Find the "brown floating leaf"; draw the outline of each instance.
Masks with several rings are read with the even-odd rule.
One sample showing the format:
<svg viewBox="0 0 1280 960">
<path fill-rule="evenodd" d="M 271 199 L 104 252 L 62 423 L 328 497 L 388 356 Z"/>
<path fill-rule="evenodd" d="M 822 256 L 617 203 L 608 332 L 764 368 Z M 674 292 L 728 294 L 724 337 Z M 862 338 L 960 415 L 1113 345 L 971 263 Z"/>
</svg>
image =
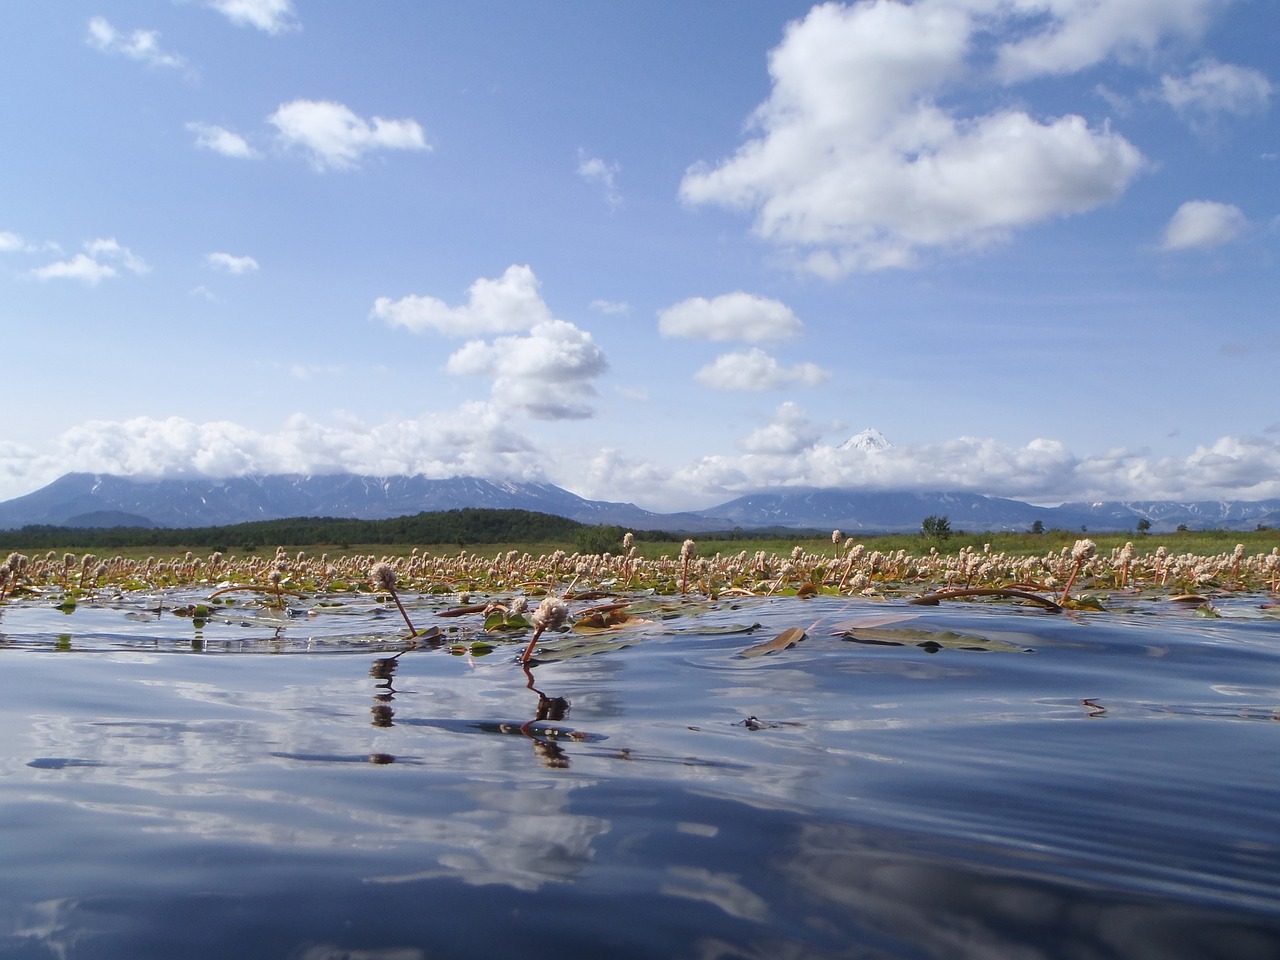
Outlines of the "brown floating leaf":
<svg viewBox="0 0 1280 960">
<path fill-rule="evenodd" d="M 746 658 L 772 654 L 788 649 L 807 637 L 804 628 L 792 627 L 783 631 L 773 639 L 766 642 L 751 646 L 740 652 L 740 656 Z"/>
<path fill-rule="evenodd" d="M 909 600 L 909 603 L 917 605 L 937 605 L 941 600 L 985 596 L 990 596 L 1024 600 L 1041 606 L 1056 612 L 1060 612 L 1064 608 L 1057 603 L 1044 597 L 1024 591 L 1006 588 L 963 588 L 937 591 Z"/>
</svg>

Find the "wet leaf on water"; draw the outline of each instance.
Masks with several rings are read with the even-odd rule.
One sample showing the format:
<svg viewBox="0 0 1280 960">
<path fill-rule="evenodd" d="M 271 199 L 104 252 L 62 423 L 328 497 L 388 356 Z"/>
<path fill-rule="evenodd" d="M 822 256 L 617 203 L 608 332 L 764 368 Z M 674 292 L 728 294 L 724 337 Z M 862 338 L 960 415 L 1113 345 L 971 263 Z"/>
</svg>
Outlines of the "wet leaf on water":
<svg viewBox="0 0 1280 960">
<path fill-rule="evenodd" d="M 572 628 L 575 632 L 594 633 L 609 631 L 617 632 L 626 629 L 634 629 L 652 624 L 651 620 L 634 616 L 625 608 L 618 608 L 590 612 L 573 623 Z"/>
<path fill-rule="evenodd" d="M 882 628 L 871 627 L 841 632 L 842 639 L 862 644 L 878 646 L 916 646 L 931 654 L 946 649 L 983 652 L 1011 652 L 1030 653 L 1031 649 L 1010 642 L 982 636 L 945 631 L 934 631 L 912 628 Z"/>
<path fill-rule="evenodd" d="M 484 629 L 488 632 L 500 632 L 504 631 L 515 632 L 528 630 L 531 626 L 528 620 L 520 614 L 509 614 L 497 609 L 485 618 Z"/>
<path fill-rule="evenodd" d="M 805 639 L 806 631 L 802 628 L 792 627 L 784 630 L 771 640 L 747 648 L 740 652 L 739 656 L 749 658 L 773 654 L 790 648 Z"/>
<path fill-rule="evenodd" d="M 894 612 L 869 614 L 850 619 L 840 621 L 832 625 L 837 633 L 845 633 L 866 628 L 882 627 L 919 618 L 923 614 L 914 612 Z"/>
</svg>

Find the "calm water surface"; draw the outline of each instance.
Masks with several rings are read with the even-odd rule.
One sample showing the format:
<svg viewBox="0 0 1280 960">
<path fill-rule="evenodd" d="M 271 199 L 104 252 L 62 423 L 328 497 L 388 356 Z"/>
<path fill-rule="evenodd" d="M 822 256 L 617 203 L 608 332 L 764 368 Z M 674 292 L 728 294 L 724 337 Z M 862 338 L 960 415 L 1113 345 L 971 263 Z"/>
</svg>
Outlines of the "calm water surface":
<svg viewBox="0 0 1280 960">
<path fill-rule="evenodd" d="M 882 958 L 1276 958 L 1280 953 L 1280 622 L 1256 595 L 1219 600 L 1211 618 L 1163 600 L 1137 600 L 1104 613 L 1054 614 L 987 603 L 920 608 L 897 602 L 796 598 L 649 609 L 646 624 L 616 636 L 553 636 L 528 673 L 515 660 L 519 642 L 480 657 L 422 648 L 385 662 L 398 647 L 396 614 L 365 599 L 279 611 L 243 604 L 200 625 L 156 609 L 202 599 L 194 593 L 104 599 L 62 614 L 47 600 L 0 605 L 0 956 L 7 958 L 276 958 L 378 960 L 461 957 Z M 771 655 L 740 655 L 791 626 L 808 630 L 802 643 Z M 477 627 L 449 620 L 464 641 Z"/>
</svg>

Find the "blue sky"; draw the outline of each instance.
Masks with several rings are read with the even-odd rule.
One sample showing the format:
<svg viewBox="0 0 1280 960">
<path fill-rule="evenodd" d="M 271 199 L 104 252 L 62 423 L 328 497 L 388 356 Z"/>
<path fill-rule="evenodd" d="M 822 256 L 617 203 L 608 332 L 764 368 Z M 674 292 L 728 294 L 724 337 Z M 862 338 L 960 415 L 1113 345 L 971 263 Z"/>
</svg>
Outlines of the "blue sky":
<svg viewBox="0 0 1280 960">
<path fill-rule="evenodd" d="M 462 474 L 552 481 L 582 495 L 666 510 L 707 506 L 751 490 L 786 485 L 970 490 L 1031 500 L 1280 497 L 1278 272 L 1280 133 L 1275 117 L 1280 9 L 1273 0 L 940 0 L 850 3 L 309 3 L 304 0 L 63 0 L 0 6 L 0 115 L 9 133 L 0 152 L 0 312 L 8 415 L 0 432 L 0 499 L 28 493 L 69 470 L 145 475 L 323 472 Z M 845 440 L 873 426 L 894 444 L 882 450 L 841 449 Z"/>
</svg>

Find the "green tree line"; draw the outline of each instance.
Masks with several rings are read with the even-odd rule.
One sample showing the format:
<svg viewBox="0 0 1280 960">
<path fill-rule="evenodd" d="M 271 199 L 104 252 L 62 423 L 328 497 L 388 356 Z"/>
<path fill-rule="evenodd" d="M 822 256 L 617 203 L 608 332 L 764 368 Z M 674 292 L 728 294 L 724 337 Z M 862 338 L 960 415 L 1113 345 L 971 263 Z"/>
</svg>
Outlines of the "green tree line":
<svg viewBox="0 0 1280 960">
<path fill-rule="evenodd" d="M 0 549 L 47 549 L 57 547 L 81 547 L 101 550 L 128 547 L 179 547 L 218 550 L 315 545 L 456 543 L 460 546 L 508 542 L 574 541 L 584 529 L 592 529 L 574 520 L 533 511 L 471 508 L 432 512 L 381 520 L 364 520 L 337 518 L 294 518 L 198 528 L 150 528 L 128 527 L 92 528 L 29 525 L 17 530 L 0 531 Z"/>
</svg>

